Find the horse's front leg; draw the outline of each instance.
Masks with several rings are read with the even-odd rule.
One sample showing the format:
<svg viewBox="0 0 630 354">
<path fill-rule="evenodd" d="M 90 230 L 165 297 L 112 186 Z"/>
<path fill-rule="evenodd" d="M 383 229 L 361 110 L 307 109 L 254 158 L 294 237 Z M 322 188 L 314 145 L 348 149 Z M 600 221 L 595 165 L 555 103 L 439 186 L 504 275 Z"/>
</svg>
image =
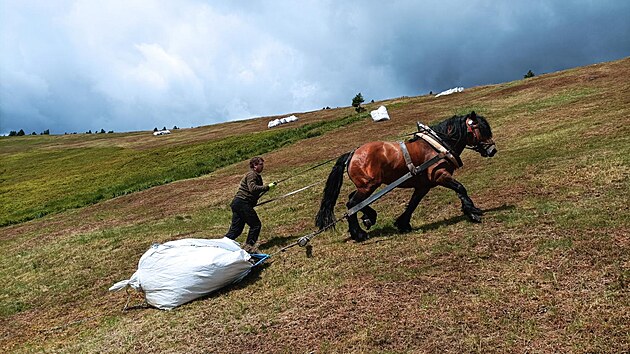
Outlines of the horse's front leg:
<svg viewBox="0 0 630 354">
<path fill-rule="evenodd" d="M 428 193 L 429 189 L 420 187 L 415 189 L 413 194 L 403 213 L 397 218 L 394 224 L 398 229 L 402 233 L 404 233 L 412 231 L 410 220 L 413 213 L 424 196 Z"/>
<path fill-rule="evenodd" d="M 444 173 L 438 178 L 436 182 L 440 185 L 444 187 L 448 188 L 456 192 L 461 201 L 462 205 L 461 209 L 464 214 L 468 217 L 470 221 L 475 222 L 481 222 L 481 215 L 483 214 L 482 210 L 476 207 L 470 197 L 468 196 L 466 188 L 459 182 L 453 178 L 450 174 Z"/>
</svg>

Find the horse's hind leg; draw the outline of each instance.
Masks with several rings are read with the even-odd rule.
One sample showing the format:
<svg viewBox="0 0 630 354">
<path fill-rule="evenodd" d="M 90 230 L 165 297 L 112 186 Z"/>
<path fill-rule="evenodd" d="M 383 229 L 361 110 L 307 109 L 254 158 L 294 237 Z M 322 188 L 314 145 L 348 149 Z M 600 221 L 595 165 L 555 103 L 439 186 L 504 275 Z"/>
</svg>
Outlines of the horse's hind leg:
<svg viewBox="0 0 630 354">
<path fill-rule="evenodd" d="M 362 210 L 363 214 L 361 218 L 363 225 L 369 230 L 372 226 L 376 224 L 377 214 L 377 213 L 374 209 L 369 206 L 365 206 Z"/>
<path fill-rule="evenodd" d="M 349 230 L 352 239 L 358 242 L 364 241 L 368 238 L 368 234 L 360 227 L 358 220 L 357 213 L 353 213 L 355 214 L 348 216 L 348 220 Z M 351 194 L 349 200 L 346 205 L 348 209 L 353 207 L 361 202 L 367 198 L 372 193 L 361 193 L 360 191 L 356 191 Z M 366 208 L 364 207 L 362 210 Z"/>
<path fill-rule="evenodd" d="M 365 206 L 365 207 L 361 209 L 361 211 L 363 215 L 361 216 L 361 220 L 366 229 L 369 230 L 372 226 L 376 224 L 377 217 L 377 213 L 374 209 L 369 206 Z M 349 195 L 349 201 L 353 198 L 356 193 L 356 190 Z"/>
<path fill-rule="evenodd" d="M 400 232 L 404 233 L 412 231 L 410 220 L 413 213 L 422 199 L 428 192 L 430 188 L 416 188 L 409 202 L 406 207 L 404 212 L 397 218 L 394 224 Z"/>
</svg>

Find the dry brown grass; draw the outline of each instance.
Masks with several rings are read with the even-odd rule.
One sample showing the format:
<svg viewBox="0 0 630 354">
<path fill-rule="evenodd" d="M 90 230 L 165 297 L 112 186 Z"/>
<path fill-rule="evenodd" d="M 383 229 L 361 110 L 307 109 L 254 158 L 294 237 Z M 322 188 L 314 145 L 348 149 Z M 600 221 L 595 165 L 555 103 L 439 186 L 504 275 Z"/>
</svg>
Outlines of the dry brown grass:
<svg viewBox="0 0 630 354">
<path fill-rule="evenodd" d="M 628 209 L 630 134 L 630 58 L 504 84 L 471 88 L 451 96 L 402 98 L 386 101 L 392 121 L 376 124 L 363 122 L 266 154 L 265 180 L 278 179 L 373 140 L 393 140 L 414 129 L 416 121 L 431 122 L 474 108 L 491 122 L 500 153 L 491 161 L 464 152 L 464 167 L 457 175 L 486 214 L 482 224 L 468 224 L 460 214 L 458 200 L 450 191 L 432 190 L 413 216 L 414 233 L 400 235 L 390 225 L 409 197 L 409 191 L 396 190 L 375 205 L 380 217 L 369 241 L 359 244 L 347 241 L 344 225 L 313 240 L 314 256 L 307 259 L 302 248 L 275 255 L 269 264 L 247 278 L 244 282 L 169 312 L 138 308 L 122 313 L 126 295 L 106 293 L 112 283 L 131 275 L 141 254 L 153 243 L 184 237 L 220 237 L 229 223 L 228 203 L 247 163 L 239 163 L 204 177 L 176 182 L 87 207 L 2 229 L 3 255 L 23 254 L 24 265 L 8 270 L 17 272 L 15 282 L 32 286 L 26 309 L 2 318 L 1 348 L 10 352 L 48 351 L 59 352 L 306 352 L 542 352 L 629 352 L 630 313 L 628 286 L 630 279 L 630 213 Z M 259 211 L 265 227 L 263 249 L 272 253 L 312 229 L 312 218 L 318 206 L 320 190 L 312 190 Z M 174 144 L 265 129 L 268 118 L 184 130 L 153 143 Z M 352 108 L 300 113 L 300 124 L 346 116 Z M 330 166 L 288 181 L 277 193 L 283 193 L 325 177 Z M 140 149 L 146 147 L 131 136 L 120 141 Z M 9 302 L 14 293 L 2 293 L 1 301 Z M 77 277 L 76 286 L 60 284 Z M 343 195 L 352 190 L 346 180 Z"/>
</svg>

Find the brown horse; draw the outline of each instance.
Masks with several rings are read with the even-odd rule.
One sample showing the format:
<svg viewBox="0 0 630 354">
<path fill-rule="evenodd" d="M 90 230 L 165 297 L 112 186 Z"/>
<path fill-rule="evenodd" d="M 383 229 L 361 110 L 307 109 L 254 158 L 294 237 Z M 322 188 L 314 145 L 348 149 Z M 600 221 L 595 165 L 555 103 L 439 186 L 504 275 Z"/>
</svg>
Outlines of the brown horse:
<svg viewBox="0 0 630 354">
<path fill-rule="evenodd" d="M 403 149 L 399 143 L 383 142 L 371 142 L 339 157 L 327 180 L 319 212 L 316 217 L 316 225 L 320 229 L 335 223 L 334 208 L 339 195 L 346 166 L 349 177 L 358 189 L 349 195 L 349 200 L 346 205 L 349 209 L 366 199 L 382 184 L 390 184 L 409 172 L 411 168 L 416 167 L 438 155 L 438 150 L 416 134 L 405 145 L 413 166 L 408 166 Z M 473 112 L 464 116 L 454 116 L 431 127 L 445 148 L 451 153 L 452 159 L 442 158 L 401 184 L 399 188 L 414 188 L 414 192 L 405 210 L 394 223 L 400 232 L 408 232 L 412 230 L 410 223 L 411 216 L 421 200 L 431 188 L 439 185 L 455 191 L 461 200 L 463 213 L 473 222 L 481 222 L 482 211 L 476 207 L 468 195 L 465 187 L 452 177 L 454 170 L 462 165 L 459 157 L 465 148 L 471 148 L 484 157 L 492 157 L 497 151 L 492 138 L 492 131 L 486 119 Z M 367 234 L 359 225 L 356 213 L 348 217 L 349 231 L 353 240 L 362 241 L 368 238 Z M 360 210 L 363 214 L 361 218 L 367 229 L 376 223 L 377 212 L 368 205 Z"/>
</svg>

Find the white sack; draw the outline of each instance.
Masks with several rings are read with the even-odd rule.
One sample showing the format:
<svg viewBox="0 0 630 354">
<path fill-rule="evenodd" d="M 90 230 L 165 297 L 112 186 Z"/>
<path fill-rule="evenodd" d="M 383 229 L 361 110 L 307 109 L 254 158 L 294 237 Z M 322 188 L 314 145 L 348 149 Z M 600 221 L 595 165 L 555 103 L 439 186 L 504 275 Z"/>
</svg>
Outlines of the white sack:
<svg viewBox="0 0 630 354">
<path fill-rule="evenodd" d="M 389 120 L 390 118 L 388 114 L 387 110 L 385 106 L 381 106 L 376 110 L 374 110 L 370 112 L 370 114 L 373 120 L 374 121 L 378 122 L 379 121 Z"/>
<path fill-rule="evenodd" d="M 275 119 L 269 122 L 268 123 L 268 128 L 271 128 L 280 125 L 296 121 L 299 119 L 294 115 L 292 115 L 288 117 L 284 117 L 279 119 Z"/>
<path fill-rule="evenodd" d="M 281 124 L 280 119 L 275 119 L 271 121 L 268 124 L 268 128 L 271 128 L 277 126 Z"/>
<path fill-rule="evenodd" d="M 147 302 L 151 305 L 161 309 L 169 310 L 233 283 L 238 282 L 249 273 L 253 265 L 250 261 L 251 256 L 245 251 L 240 248 L 238 243 L 228 238 L 221 239 L 185 239 L 167 242 L 163 244 L 155 244 L 140 258 L 137 271 L 127 280 L 120 281 L 111 287 L 109 291 L 117 291 L 129 286 L 138 291 L 144 292 Z"/>
<path fill-rule="evenodd" d="M 445 95 L 449 95 L 449 94 L 462 92 L 465 89 L 462 87 L 454 87 L 456 88 L 449 89 L 439 93 L 434 97 L 437 97 Z"/>
</svg>

